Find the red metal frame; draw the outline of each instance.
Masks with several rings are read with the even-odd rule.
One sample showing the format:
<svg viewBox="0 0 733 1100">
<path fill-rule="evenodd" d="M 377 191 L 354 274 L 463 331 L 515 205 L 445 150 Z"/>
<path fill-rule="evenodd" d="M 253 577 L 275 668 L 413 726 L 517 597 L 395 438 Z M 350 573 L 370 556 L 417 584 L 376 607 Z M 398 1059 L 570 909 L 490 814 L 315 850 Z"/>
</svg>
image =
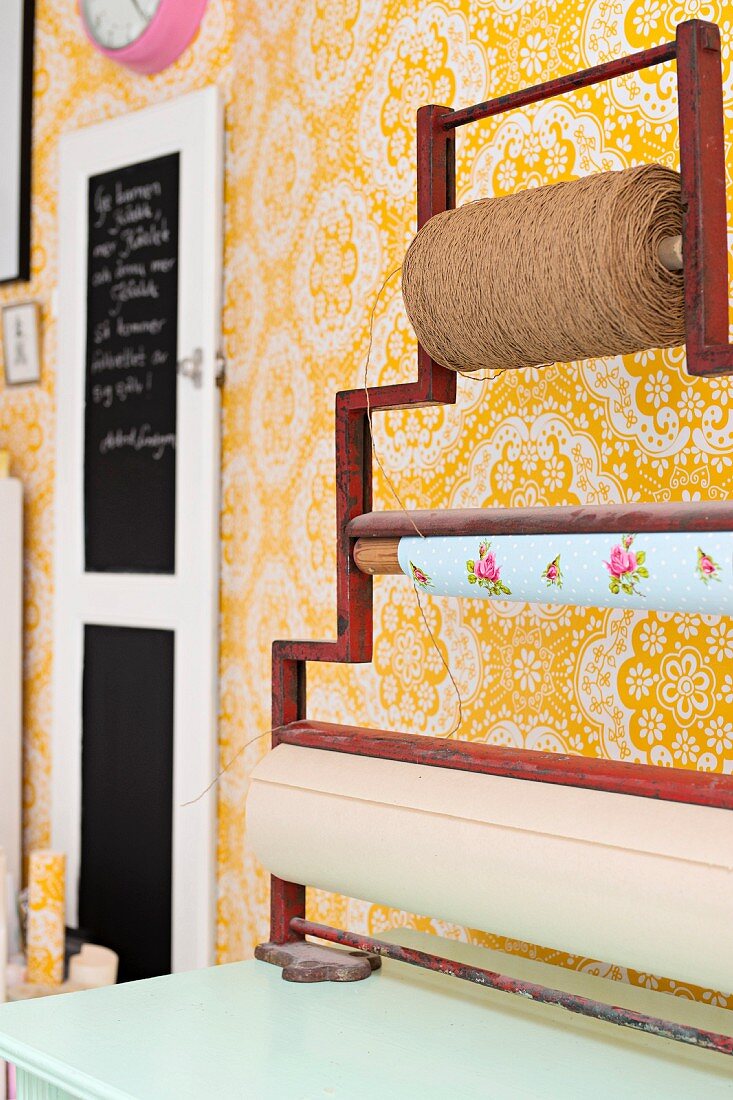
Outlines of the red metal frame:
<svg viewBox="0 0 733 1100">
<path fill-rule="evenodd" d="M 644 532 L 720 532 L 733 530 L 733 500 L 569 506 L 441 510 L 436 509 L 407 511 L 399 510 L 365 513 L 348 522 L 347 531 L 355 539 L 414 537 L 416 526 L 424 537 L 486 535 L 538 535 L 568 533 L 574 534 Z"/>
<path fill-rule="evenodd" d="M 732 807 L 733 778 L 677 770 L 625 765 L 616 762 L 512 750 L 306 722 L 306 661 L 361 663 L 371 661 L 373 640 L 372 577 L 356 569 L 352 554 L 356 531 L 372 504 L 372 459 L 368 410 L 413 409 L 456 401 L 456 374 L 438 365 L 419 347 L 416 381 L 374 388 L 340 392 L 336 399 L 337 557 L 337 639 L 333 641 L 278 641 L 273 644 L 272 745 L 286 742 L 363 755 L 418 760 L 423 763 L 700 804 Z M 418 227 L 434 214 L 455 207 L 455 131 L 459 126 L 677 58 L 685 273 L 685 298 L 688 371 L 695 375 L 733 373 L 733 348 L 728 342 L 727 256 L 722 80 L 718 26 L 698 20 L 678 25 L 676 41 L 459 111 L 435 105 L 421 107 L 417 116 L 418 175 L 417 180 Z M 455 964 L 400 949 L 305 921 L 306 886 L 272 878 L 270 941 L 280 944 L 304 939 L 307 934 L 373 951 L 525 995 L 524 984 L 476 969 L 472 976 Z M 531 996 L 585 1014 L 733 1054 L 733 1040 L 668 1024 L 538 986 Z M 693 516 L 691 530 L 706 529 Z"/>
<path fill-rule="evenodd" d="M 733 810 L 733 776 L 717 773 L 692 771 L 504 746 L 305 720 L 282 727 L 279 731 L 279 743 L 434 767 L 607 792 L 629 794 L 639 797 Z"/>
</svg>

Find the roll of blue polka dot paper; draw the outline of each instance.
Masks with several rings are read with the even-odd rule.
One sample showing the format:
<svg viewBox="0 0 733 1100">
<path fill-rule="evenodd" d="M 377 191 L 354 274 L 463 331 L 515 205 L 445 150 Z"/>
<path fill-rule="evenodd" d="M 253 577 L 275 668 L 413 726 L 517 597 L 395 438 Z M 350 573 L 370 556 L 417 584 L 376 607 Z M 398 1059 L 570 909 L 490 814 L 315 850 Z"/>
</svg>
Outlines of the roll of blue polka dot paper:
<svg viewBox="0 0 733 1100">
<path fill-rule="evenodd" d="M 628 534 L 621 535 L 605 534 L 571 534 L 532 536 L 496 535 L 400 539 L 399 564 L 418 589 L 431 594 L 597 607 L 613 607 L 733 615 L 733 532 Z"/>
</svg>

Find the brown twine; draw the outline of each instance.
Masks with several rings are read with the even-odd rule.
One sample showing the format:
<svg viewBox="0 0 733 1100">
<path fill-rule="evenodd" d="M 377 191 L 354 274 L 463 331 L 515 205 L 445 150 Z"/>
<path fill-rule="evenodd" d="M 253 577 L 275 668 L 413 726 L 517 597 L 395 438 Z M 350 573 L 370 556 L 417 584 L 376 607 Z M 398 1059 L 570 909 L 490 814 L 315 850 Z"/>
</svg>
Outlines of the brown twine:
<svg viewBox="0 0 733 1100">
<path fill-rule="evenodd" d="M 231 759 L 224 765 L 219 770 L 211 781 L 198 795 L 191 799 L 180 804 L 181 809 L 195 804 L 205 797 L 219 782 L 224 775 L 228 772 L 241 757 L 247 748 L 263 737 L 274 732 L 273 729 L 266 729 L 247 741 L 244 745 L 240 747 Z"/>
<path fill-rule="evenodd" d="M 419 589 L 413 581 L 413 588 L 416 598 L 418 608 L 426 630 L 451 682 L 457 698 L 458 708 L 458 714 L 456 723 L 446 736 L 446 738 L 450 738 L 460 730 L 463 720 L 463 712 L 462 697 L 459 688 L 448 663 L 428 622 L 423 606 Z"/>
<path fill-rule="evenodd" d="M 456 370 L 459 375 L 467 380 L 474 382 L 494 381 L 495 380 L 505 373 L 507 368 L 501 368 L 489 373 L 487 372 L 480 376 L 464 370 Z"/>
<path fill-rule="evenodd" d="M 436 362 L 457 371 L 516 368 L 636 352 L 647 348 L 674 346 L 684 342 L 683 274 L 665 270 L 656 252 L 662 239 L 681 232 L 680 175 L 656 163 L 519 192 L 510 196 L 479 200 L 430 218 L 410 244 L 403 266 L 402 289 L 407 312 L 421 343 Z"/>
</svg>

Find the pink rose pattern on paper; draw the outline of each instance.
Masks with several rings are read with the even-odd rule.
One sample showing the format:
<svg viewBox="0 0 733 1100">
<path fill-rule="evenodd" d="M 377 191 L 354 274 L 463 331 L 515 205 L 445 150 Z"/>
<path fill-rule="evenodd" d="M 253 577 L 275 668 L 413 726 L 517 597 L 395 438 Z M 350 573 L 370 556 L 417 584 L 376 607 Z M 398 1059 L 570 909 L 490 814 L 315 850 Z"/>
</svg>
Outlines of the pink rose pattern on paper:
<svg viewBox="0 0 733 1100">
<path fill-rule="evenodd" d="M 411 561 L 409 563 L 413 582 L 415 586 L 425 591 L 434 586 L 430 577 Z"/>
<path fill-rule="evenodd" d="M 614 594 L 621 592 L 630 595 L 644 596 L 637 586 L 642 579 L 648 578 L 649 574 L 645 565 L 646 555 L 644 551 L 635 552 L 631 549 L 635 536 L 631 535 L 624 535 L 620 543 L 612 548 L 609 561 L 605 561 L 604 564 L 609 574 L 609 589 Z"/>
<path fill-rule="evenodd" d="M 702 549 L 698 547 L 697 552 L 697 559 L 696 572 L 705 585 L 709 584 L 710 580 L 720 581 L 720 566 L 708 554 L 704 553 Z"/>
<path fill-rule="evenodd" d="M 563 578 L 560 566 L 560 559 L 561 555 L 558 554 L 547 566 L 541 576 L 546 580 L 547 587 L 553 587 L 562 588 Z"/>
<path fill-rule="evenodd" d="M 490 549 L 490 544 L 489 540 L 483 540 L 479 547 L 479 555 L 478 559 L 466 561 L 467 577 L 469 584 L 475 584 L 485 589 L 492 595 L 511 595 L 511 590 L 501 579 L 500 575 L 501 567 L 497 564 L 495 555 Z"/>
<path fill-rule="evenodd" d="M 612 547 L 608 560 L 603 563 L 609 575 L 609 590 L 616 595 L 620 593 L 645 597 L 638 586 L 642 580 L 648 579 L 649 573 L 646 564 L 646 552 L 632 550 L 636 535 L 624 535 L 619 544 Z M 501 579 L 501 569 L 492 550 L 490 541 L 484 539 L 479 545 L 479 558 L 466 561 L 468 583 L 484 588 L 492 595 L 511 595 L 511 590 Z M 721 565 L 698 546 L 695 573 L 706 586 L 713 580 L 721 582 Z M 564 577 L 561 567 L 561 555 L 557 554 L 547 565 L 541 575 L 548 587 L 562 588 Z M 413 582 L 419 589 L 426 590 L 435 587 L 431 577 L 410 560 L 409 564 Z"/>
</svg>

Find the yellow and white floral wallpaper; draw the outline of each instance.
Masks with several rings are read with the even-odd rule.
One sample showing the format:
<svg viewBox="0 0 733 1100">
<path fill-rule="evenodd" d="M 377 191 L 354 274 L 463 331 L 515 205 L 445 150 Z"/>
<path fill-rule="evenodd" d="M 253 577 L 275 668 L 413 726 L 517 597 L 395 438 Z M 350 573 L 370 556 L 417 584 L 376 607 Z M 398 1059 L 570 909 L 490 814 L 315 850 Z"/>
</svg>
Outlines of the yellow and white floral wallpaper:
<svg viewBox="0 0 733 1100">
<path fill-rule="evenodd" d="M 0 392 L 0 438 L 26 488 L 25 838 L 28 849 L 48 842 L 54 436 L 55 325 L 51 307 L 57 264 L 58 134 L 214 82 L 225 92 L 227 136 L 224 344 L 228 365 L 223 414 L 220 742 L 224 762 L 269 723 L 270 644 L 275 637 L 329 637 L 335 633 L 333 392 L 362 382 L 370 310 L 385 275 L 398 266 L 415 228 L 415 109 L 424 102 L 463 105 L 667 40 L 682 18 L 703 17 L 722 24 L 726 103 L 733 142 L 733 21 L 726 0 L 284 0 L 212 0 L 199 38 L 174 68 L 152 79 L 127 74 L 92 52 L 82 34 L 73 0 L 37 0 L 33 261 L 31 292 L 43 304 L 43 385 Z M 374 423 L 379 452 L 406 505 L 415 507 L 719 498 L 733 491 L 733 383 L 689 379 L 681 349 L 506 374 L 492 382 L 460 381 L 456 408 L 381 415 Z M 461 737 L 690 768 L 733 771 L 733 623 L 723 618 L 426 599 L 426 614 L 444 644 L 464 701 Z M 669 65 L 468 128 L 458 139 L 459 198 L 464 200 L 654 159 L 677 164 L 675 77 Z M 396 577 L 376 583 L 376 649 L 372 667 L 311 669 L 311 714 L 324 718 L 445 735 L 455 724 L 458 700 L 421 623 L 410 585 Z M 244 847 L 244 777 L 266 744 L 264 738 L 241 755 L 219 784 L 219 959 L 245 956 L 266 930 L 267 878 Z M 415 344 L 394 279 L 377 305 L 370 379 L 385 383 L 413 375 Z M 462 937 L 476 934 L 359 902 L 316 896 L 311 908 L 318 916 L 372 931 L 401 922 Z M 655 985 L 658 979 L 545 950 L 542 957 Z M 290 600 L 270 580 L 276 574 L 304 581 Z M 1 301 L 28 296 L 28 287 L 2 288 Z M 385 484 L 378 480 L 377 504 L 395 506 Z M 503 943 L 511 952 L 536 953 L 529 944 Z M 684 997 L 695 991 L 658 980 Z"/>
</svg>

